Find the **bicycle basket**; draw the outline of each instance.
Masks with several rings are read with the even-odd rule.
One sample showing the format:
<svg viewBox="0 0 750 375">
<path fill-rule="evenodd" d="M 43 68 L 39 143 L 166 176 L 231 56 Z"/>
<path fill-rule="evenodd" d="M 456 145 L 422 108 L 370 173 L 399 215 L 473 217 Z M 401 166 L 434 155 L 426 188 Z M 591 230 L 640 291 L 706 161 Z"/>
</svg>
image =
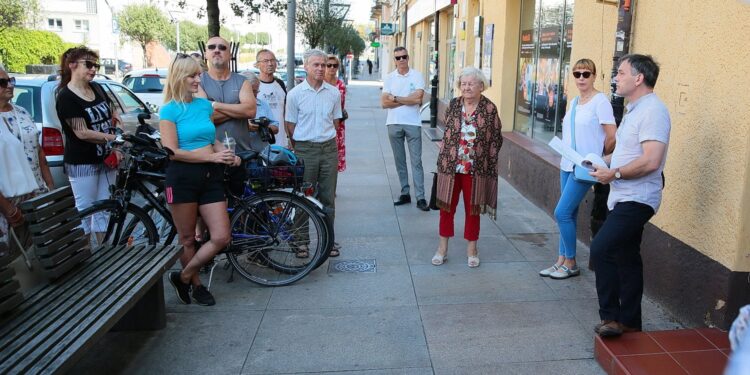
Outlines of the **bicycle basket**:
<svg viewBox="0 0 750 375">
<path fill-rule="evenodd" d="M 303 182 L 304 170 L 304 163 L 302 159 L 296 158 L 296 165 L 278 165 L 276 166 L 268 165 L 266 161 L 260 158 L 250 160 L 247 164 L 248 178 L 248 184 L 254 189 L 270 189 L 299 188 Z"/>
</svg>

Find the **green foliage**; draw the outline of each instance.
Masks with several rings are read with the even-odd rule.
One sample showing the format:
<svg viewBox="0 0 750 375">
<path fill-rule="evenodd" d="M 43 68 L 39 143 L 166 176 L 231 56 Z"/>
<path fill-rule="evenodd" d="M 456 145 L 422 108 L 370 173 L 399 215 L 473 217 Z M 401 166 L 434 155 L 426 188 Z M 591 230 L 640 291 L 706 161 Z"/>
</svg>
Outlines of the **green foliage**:
<svg viewBox="0 0 750 375">
<path fill-rule="evenodd" d="M 177 52 L 190 51 L 198 51 L 199 47 L 198 43 L 201 41 L 206 42 L 208 39 L 208 30 L 205 25 L 200 25 L 190 21 L 180 21 L 180 49 L 182 50 Z M 164 33 L 161 40 L 168 49 L 176 50 L 176 28 L 173 23 Z"/>
<path fill-rule="evenodd" d="M 330 44 L 329 51 L 343 55 L 349 52 L 353 53 L 357 57 L 365 50 L 366 46 L 364 41 L 358 32 L 349 24 L 327 32 L 328 35 L 327 40 Z"/>
<path fill-rule="evenodd" d="M 328 44 L 328 37 L 336 30 L 342 28 L 343 19 L 346 13 L 346 8 L 331 5 L 331 0 L 298 0 L 296 12 L 296 24 L 298 29 L 302 34 L 307 44 L 312 48 L 325 48 Z"/>
<path fill-rule="evenodd" d="M 0 49 L 4 50 L 3 63 L 8 71 L 17 72 L 25 72 L 25 66 L 29 64 L 59 64 L 59 58 L 68 46 L 58 35 L 51 32 L 13 28 L 4 30 L 0 35 Z"/>
<path fill-rule="evenodd" d="M 163 14 L 160 9 L 153 5 L 132 4 L 124 7 L 122 11 L 116 16 L 119 24 L 121 33 L 140 44 L 145 54 L 146 50 L 146 45 L 151 42 L 162 40 L 173 27 L 168 20 Z"/>
<path fill-rule="evenodd" d="M 27 22 L 35 22 L 39 20 L 40 8 L 38 0 L 0 0 L 0 31 L 10 28 L 17 28 L 24 27 Z"/>
<path fill-rule="evenodd" d="M 248 23 L 253 23 L 253 16 L 259 15 L 261 11 L 267 11 L 274 15 L 281 16 L 285 15 L 287 0 L 234 0 L 230 2 L 230 6 L 235 15 L 239 17 L 247 17 Z M 205 15 L 208 21 L 208 32 L 210 36 L 221 35 L 220 26 L 223 21 L 220 17 L 220 13 L 218 4 L 218 0 L 206 0 L 206 7 L 199 10 L 197 17 L 201 18 Z M 182 0 L 177 3 L 184 8 L 187 2 Z"/>
<path fill-rule="evenodd" d="M 252 32 L 244 35 L 241 39 L 243 44 L 262 45 L 270 45 L 270 37 L 269 33 L 265 32 L 261 32 L 253 33 Z"/>
</svg>

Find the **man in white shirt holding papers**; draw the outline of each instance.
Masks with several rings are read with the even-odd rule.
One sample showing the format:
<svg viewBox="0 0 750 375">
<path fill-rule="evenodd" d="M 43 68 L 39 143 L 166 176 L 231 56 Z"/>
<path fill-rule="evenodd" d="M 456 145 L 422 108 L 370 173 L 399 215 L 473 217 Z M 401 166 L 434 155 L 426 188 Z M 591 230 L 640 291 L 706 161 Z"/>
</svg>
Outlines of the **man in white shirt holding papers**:
<svg viewBox="0 0 750 375">
<path fill-rule="evenodd" d="M 624 332 L 640 331 L 642 327 L 641 314 L 641 301 L 643 290 L 643 268 L 640 252 L 640 244 L 644 227 L 660 206 L 663 186 L 662 172 L 665 164 L 670 135 L 671 121 L 667 108 L 653 92 L 659 73 L 659 67 L 650 56 L 632 54 L 620 58 L 616 79 L 617 93 L 627 99 L 626 113 L 617 132 L 615 149 L 611 157 L 610 167 L 595 164 L 595 171 L 589 173 L 599 181 L 611 187 L 608 201 L 609 215 L 591 244 L 591 259 L 594 265 L 601 323 L 595 327 L 595 332 L 602 337 L 618 336 Z"/>
</svg>

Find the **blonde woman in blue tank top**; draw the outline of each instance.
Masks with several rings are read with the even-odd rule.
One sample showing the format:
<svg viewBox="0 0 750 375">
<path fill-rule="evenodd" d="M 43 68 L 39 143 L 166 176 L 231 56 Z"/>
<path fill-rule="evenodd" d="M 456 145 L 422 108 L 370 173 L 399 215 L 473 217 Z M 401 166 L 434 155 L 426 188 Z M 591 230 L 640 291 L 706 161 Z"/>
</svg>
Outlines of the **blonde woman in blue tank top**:
<svg viewBox="0 0 750 375">
<path fill-rule="evenodd" d="M 198 274 L 198 270 L 230 242 L 230 232 L 223 183 L 224 168 L 228 165 L 239 165 L 240 159 L 216 140 L 215 125 L 210 121 L 213 110 L 211 103 L 206 99 L 193 96 L 199 91 L 201 66 L 187 55 L 178 54 L 169 71 L 164 91 L 165 102 L 160 111 L 160 129 L 163 145 L 174 153 L 168 166 L 165 187 L 166 198 L 178 233 L 179 243 L 185 248 L 180 260 L 184 270 L 171 272 L 168 277 L 176 292 L 179 300 L 186 305 L 192 300 L 201 305 L 214 305 L 216 300 L 202 284 Z M 197 249 L 194 233 L 198 213 L 202 217 L 210 232 L 210 240 Z"/>
</svg>

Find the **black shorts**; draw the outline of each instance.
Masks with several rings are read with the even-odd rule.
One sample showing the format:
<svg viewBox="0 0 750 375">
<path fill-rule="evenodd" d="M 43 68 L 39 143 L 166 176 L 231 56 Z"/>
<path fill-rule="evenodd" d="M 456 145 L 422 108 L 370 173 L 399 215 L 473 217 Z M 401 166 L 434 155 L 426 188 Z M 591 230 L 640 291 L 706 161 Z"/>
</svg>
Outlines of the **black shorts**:
<svg viewBox="0 0 750 375">
<path fill-rule="evenodd" d="M 169 204 L 190 203 L 197 203 L 201 205 L 225 201 L 223 181 L 224 165 L 211 163 L 188 163 L 176 161 L 171 161 L 167 168 L 165 186 L 166 197 Z"/>
</svg>

